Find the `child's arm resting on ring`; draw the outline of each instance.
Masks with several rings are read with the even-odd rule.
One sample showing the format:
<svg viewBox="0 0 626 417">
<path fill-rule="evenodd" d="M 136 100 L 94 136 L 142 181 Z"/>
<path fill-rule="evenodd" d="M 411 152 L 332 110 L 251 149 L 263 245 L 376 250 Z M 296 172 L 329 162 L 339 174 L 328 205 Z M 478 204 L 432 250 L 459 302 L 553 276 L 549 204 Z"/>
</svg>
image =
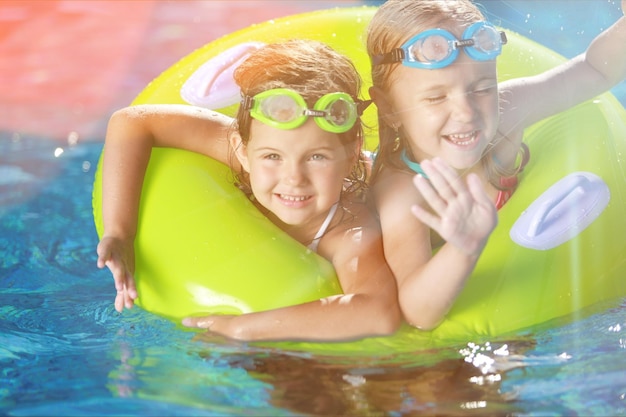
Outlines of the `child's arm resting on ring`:
<svg viewBox="0 0 626 417">
<path fill-rule="evenodd" d="M 115 304 L 117 310 L 121 311 L 124 307 L 131 308 L 137 295 L 133 278 L 134 270 L 134 257 L 133 244 L 137 228 L 137 219 L 142 186 L 152 147 L 157 146 L 175 147 L 205 154 L 223 162 L 227 159 L 228 151 L 227 132 L 232 119 L 214 112 L 185 105 L 142 105 L 128 107 L 115 112 L 110 119 L 105 139 L 102 173 L 102 213 L 104 228 L 103 236 L 98 247 L 98 267 L 102 268 L 106 266 L 110 269 L 114 277 L 117 294 Z"/>
<path fill-rule="evenodd" d="M 186 326 L 203 328 L 233 339 L 250 341 L 257 340 L 303 340 L 330 341 L 349 340 L 371 336 L 388 335 L 396 331 L 401 322 L 401 314 L 397 304 L 397 292 L 393 277 L 384 259 L 379 232 L 367 227 L 347 230 L 336 246 L 345 249 L 336 251 L 333 262 L 345 294 L 338 295 L 303 304 L 268 311 L 246 314 L 239 316 L 213 316 L 188 318 L 183 321 Z"/>
<path fill-rule="evenodd" d="M 128 309 L 132 308 L 135 300 L 138 296 L 133 275 L 134 273 L 134 255 L 133 240 L 126 240 L 110 237 L 103 237 L 97 247 L 97 252 L 98 256 L 97 265 L 100 268 L 108 267 L 112 274 L 114 279 L 115 287 L 117 292 L 114 304 L 115 308 L 118 312 L 122 312 L 124 307 Z"/>
</svg>

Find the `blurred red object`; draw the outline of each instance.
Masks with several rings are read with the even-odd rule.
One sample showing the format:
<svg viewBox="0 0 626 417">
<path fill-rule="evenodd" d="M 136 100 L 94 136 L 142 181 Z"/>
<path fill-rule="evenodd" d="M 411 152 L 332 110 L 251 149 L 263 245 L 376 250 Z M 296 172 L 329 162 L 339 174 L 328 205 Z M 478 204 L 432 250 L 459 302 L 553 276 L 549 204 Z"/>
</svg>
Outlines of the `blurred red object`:
<svg viewBox="0 0 626 417">
<path fill-rule="evenodd" d="M 128 104 L 154 78 L 181 58 L 199 47 L 224 35 L 265 20 L 317 9 L 335 7 L 339 1 L 307 2 L 274 0 L 220 1 L 185 0 L 168 2 L 155 0 L 123 1 L 25 0 L 1 0 L 0 6 L 0 130 L 20 134 L 30 134 L 63 141 L 71 137 L 83 140 L 102 140 L 111 111 Z M 341 5 L 353 5 L 359 2 L 343 1 Z"/>
</svg>

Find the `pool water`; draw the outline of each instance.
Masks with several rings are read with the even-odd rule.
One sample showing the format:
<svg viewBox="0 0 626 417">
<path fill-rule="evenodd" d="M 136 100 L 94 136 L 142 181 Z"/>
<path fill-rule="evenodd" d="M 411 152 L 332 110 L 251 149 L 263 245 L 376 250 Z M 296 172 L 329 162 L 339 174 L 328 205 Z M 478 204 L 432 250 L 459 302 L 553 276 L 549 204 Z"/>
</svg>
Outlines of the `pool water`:
<svg viewBox="0 0 626 417">
<path fill-rule="evenodd" d="M 94 171 L 102 146 L 102 136 L 80 141 L 71 133 L 63 143 L 56 136 L 30 133 L 26 125 L 0 131 L 0 414 L 13 416 L 54 415 L 191 415 L 195 416 L 400 415 L 586 415 L 607 416 L 626 415 L 626 300 L 616 299 L 503 339 L 473 340 L 443 348 L 397 353 L 386 351 L 377 354 L 314 352 L 281 346 L 234 343 L 217 338 L 198 338 L 170 322 L 137 308 L 118 315 L 112 306 L 114 291 L 110 274 L 95 267 L 96 236 L 91 213 L 91 193 Z M 483 2 L 491 20 L 526 36 L 534 37 L 568 57 L 580 52 L 594 35 L 617 18 L 620 4 L 608 1 L 521 1 Z M 626 104 L 624 83 L 612 91 Z M 102 107 L 94 125 L 98 125 L 109 116 Z M 145 84 L 133 85 L 137 94 Z"/>
</svg>

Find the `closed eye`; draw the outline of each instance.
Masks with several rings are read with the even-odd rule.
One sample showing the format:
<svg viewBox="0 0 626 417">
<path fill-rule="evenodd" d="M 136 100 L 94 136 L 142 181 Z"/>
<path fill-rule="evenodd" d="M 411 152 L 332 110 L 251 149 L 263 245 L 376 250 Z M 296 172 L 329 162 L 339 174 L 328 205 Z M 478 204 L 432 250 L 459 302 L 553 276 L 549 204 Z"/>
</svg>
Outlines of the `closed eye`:
<svg viewBox="0 0 626 417">
<path fill-rule="evenodd" d="M 497 80 L 489 78 L 490 79 L 485 79 L 475 84 L 472 92 L 473 94 L 482 95 L 492 94 L 497 88 Z"/>
<path fill-rule="evenodd" d="M 443 101 L 447 98 L 445 95 L 441 95 L 441 96 L 430 97 L 426 98 L 426 101 L 429 103 L 433 104 L 438 103 Z"/>
<path fill-rule="evenodd" d="M 490 86 L 478 88 L 473 91 L 474 94 L 481 95 L 487 95 L 493 93 L 493 92 L 496 88 L 496 86 L 494 85 L 490 85 Z"/>
</svg>

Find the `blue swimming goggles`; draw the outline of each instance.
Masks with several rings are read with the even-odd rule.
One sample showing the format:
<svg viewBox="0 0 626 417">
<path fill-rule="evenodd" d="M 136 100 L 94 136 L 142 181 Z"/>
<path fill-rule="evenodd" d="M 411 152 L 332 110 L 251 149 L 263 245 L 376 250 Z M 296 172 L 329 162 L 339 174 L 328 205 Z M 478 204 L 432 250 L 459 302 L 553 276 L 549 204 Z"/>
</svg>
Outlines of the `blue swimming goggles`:
<svg viewBox="0 0 626 417">
<path fill-rule="evenodd" d="M 457 39 L 453 34 L 446 30 L 440 28 L 427 30 L 411 38 L 399 48 L 387 53 L 373 57 L 373 65 L 377 65 L 401 62 L 404 66 L 423 69 L 438 69 L 446 67 L 457 59 L 460 48 L 464 48 L 467 55 L 472 59 L 478 61 L 486 61 L 494 59 L 501 53 L 502 45 L 507 43 L 506 34 L 487 22 L 481 21 L 473 24 L 465 30 L 461 40 Z"/>
<path fill-rule="evenodd" d="M 344 133 L 352 128 L 359 117 L 371 101 L 359 101 L 355 102 L 349 94 L 341 92 L 327 94 L 321 97 L 315 104 L 313 109 L 309 109 L 303 97 L 294 90 L 280 88 L 264 91 L 252 97 L 244 96 L 242 103 L 244 110 L 249 110 L 252 117 L 267 125 L 284 130 L 294 129 L 302 125 L 309 117 L 313 117 L 320 128 L 331 133 Z"/>
</svg>

